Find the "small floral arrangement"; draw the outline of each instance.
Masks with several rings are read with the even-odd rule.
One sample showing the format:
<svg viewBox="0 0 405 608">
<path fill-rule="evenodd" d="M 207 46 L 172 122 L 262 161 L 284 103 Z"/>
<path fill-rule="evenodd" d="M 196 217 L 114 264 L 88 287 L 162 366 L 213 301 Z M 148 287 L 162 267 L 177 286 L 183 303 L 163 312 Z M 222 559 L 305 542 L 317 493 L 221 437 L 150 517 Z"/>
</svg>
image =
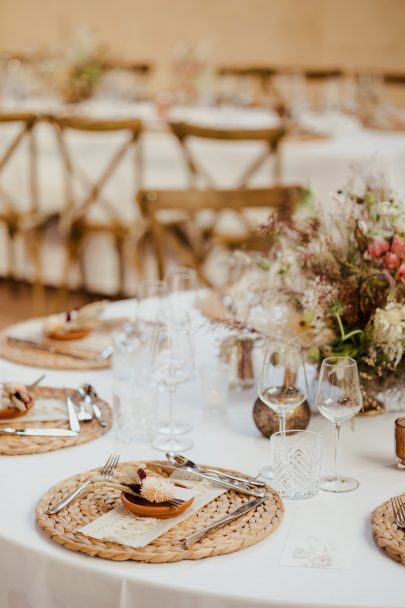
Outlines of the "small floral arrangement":
<svg viewBox="0 0 405 608">
<path fill-rule="evenodd" d="M 83 27 L 77 30 L 65 48 L 58 52 L 55 57 L 47 61 L 42 69 L 43 75 L 48 81 L 51 86 L 59 92 L 67 103 L 78 103 L 90 97 L 104 74 L 106 57 L 106 48 L 99 43 L 94 32 L 89 27 Z"/>
<path fill-rule="evenodd" d="M 171 480 L 166 478 L 149 475 L 144 468 L 138 467 L 139 468 L 129 467 L 119 478 L 108 481 L 98 482 L 121 491 L 130 497 L 132 496 L 153 505 L 159 504 L 164 506 L 177 507 L 185 502 L 174 497 L 175 483 Z"/>
</svg>

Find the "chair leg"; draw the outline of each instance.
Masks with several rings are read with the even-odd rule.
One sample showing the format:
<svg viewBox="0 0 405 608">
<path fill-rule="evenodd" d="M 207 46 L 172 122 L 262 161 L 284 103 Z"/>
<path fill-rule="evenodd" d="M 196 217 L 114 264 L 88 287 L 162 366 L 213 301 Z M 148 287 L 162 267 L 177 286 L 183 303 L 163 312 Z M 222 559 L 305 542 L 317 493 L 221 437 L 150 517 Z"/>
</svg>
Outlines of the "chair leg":
<svg viewBox="0 0 405 608">
<path fill-rule="evenodd" d="M 17 272 L 16 263 L 16 243 L 15 241 L 16 231 L 12 226 L 7 226 L 7 251 L 8 265 L 6 278 L 7 278 L 10 291 L 14 293 L 18 292 L 18 286 L 16 282 L 16 270 Z"/>
<path fill-rule="evenodd" d="M 42 272 L 41 249 L 41 239 L 39 234 L 36 230 L 29 241 L 30 247 L 30 254 L 33 262 L 35 275 L 33 283 L 33 306 L 35 315 L 42 315 L 46 313 L 46 303 L 44 279 Z"/>
<path fill-rule="evenodd" d="M 55 304 L 57 310 L 63 309 L 66 305 L 66 298 L 68 290 L 69 284 L 69 278 L 71 270 L 74 266 L 78 259 L 78 255 L 79 251 L 80 243 L 78 240 L 72 240 L 68 238 L 66 248 L 65 264 L 64 265 L 62 281 L 57 295 Z"/>
<path fill-rule="evenodd" d="M 115 235 L 115 244 L 117 252 L 119 264 L 119 295 L 125 295 L 126 277 L 126 247 L 125 238 L 121 236 Z"/>
</svg>

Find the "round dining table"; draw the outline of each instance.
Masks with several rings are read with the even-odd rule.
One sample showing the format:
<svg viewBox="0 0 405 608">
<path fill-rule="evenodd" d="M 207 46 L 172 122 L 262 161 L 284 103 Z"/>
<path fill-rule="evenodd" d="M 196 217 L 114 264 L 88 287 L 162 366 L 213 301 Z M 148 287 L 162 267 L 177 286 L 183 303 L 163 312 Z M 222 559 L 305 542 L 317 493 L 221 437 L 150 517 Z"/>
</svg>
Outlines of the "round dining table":
<svg viewBox="0 0 405 608">
<path fill-rule="evenodd" d="M 121 461 L 161 459 L 163 455 L 147 443 L 125 444 L 117 441 L 113 430 L 91 442 L 53 452 L 24 456 L 0 456 L 0 607 L 5 608 L 248 608 L 263 606 L 271 608 L 403 608 L 405 604 L 403 588 L 404 569 L 378 548 L 372 537 L 370 518 L 373 510 L 391 497 L 404 491 L 405 473 L 395 467 L 394 422 L 399 412 L 388 412 L 380 416 L 359 417 L 343 426 L 341 471 L 360 480 L 358 490 L 342 494 L 322 492 L 308 500 L 284 500 L 285 514 L 280 526 L 261 542 L 231 554 L 198 560 L 159 564 L 133 562 L 116 562 L 71 551 L 48 539 L 35 522 L 35 508 L 42 495 L 52 486 L 73 475 L 102 465 L 111 452 L 120 452 Z M 225 330 L 218 326 L 214 327 L 194 310 L 193 321 L 196 361 L 194 377 L 179 389 L 176 401 L 176 416 L 191 424 L 194 447 L 186 454 L 196 462 L 227 468 L 254 475 L 269 461 L 269 440 L 261 436 L 252 419 L 252 407 L 257 394 L 255 388 L 237 392 L 231 390 L 224 413 L 214 414 L 207 410 L 202 400 L 198 371 L 201 365 L 214 361 Z M 46 386 L 77 387 L 84 382 L 92 383 L 101 397 L 112 404 L 113 374 L 111 370 L 70 372 L 44 369 Z M 333 466 L 334 426 L 314 411 L 308 428 L 322 435 L 324 444 L 322 472 L 331 472 Z M 2 360 L 0 364 L 0 380 L 32 381 L 40 371 Z M 127 300 L 110 305 L 108 315 L 120 317 L 131 314 L 135 302 Z M 311 552 L 318 551 L 318 559 L 309 559 Z"/>
</svg>

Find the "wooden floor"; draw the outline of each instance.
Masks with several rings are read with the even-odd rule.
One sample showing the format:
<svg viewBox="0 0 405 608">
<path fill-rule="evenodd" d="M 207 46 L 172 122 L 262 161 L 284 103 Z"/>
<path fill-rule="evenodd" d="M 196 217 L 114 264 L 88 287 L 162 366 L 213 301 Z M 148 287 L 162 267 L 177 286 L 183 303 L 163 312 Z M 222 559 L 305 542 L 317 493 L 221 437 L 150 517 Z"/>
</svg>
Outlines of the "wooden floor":
<svg viewBox="0 0 405 608">
<path fill-rule="evenodd" d="M 0 280 L 0 329 L 8 325 L 31 318 L 39 314 L 34 310 L 31 285 L 23 283 L 12 283 L 4 280 Z M 52 288 L 46 288 L 46 313 L 48 314 L 80 307 L 89 302 L 101 299 L 100 296 L 83 292 L 71 292 L 67 295 L 65 304 L 57 310 L 56 303 L 57 290 Z"/>
</svg>

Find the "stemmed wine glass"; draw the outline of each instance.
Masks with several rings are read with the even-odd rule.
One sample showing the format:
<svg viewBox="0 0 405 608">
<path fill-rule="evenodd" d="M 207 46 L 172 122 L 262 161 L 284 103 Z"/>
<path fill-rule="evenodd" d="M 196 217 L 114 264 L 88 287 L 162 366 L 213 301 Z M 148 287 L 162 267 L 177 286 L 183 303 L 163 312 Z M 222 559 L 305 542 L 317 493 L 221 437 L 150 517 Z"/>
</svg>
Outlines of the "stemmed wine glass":
<svg viewBox="0 0 405 608">
<path fill-rule="evenodd" d="M 328 357 L 322 362 L 316 396 L 316 405 L 321 414 L 328 420 L 334 422 L 336 430 L 335 453 L 335 474 L 321 477 L 320 488 L 326 491 L 335 492 L 344 492 L 356 489 L 360 483 L 356 480 L 339 474 L 340 432 L 342 422 L 349 420 L 360 411 L 363 403 L 357 366 L 355 359 L 347 357 Z"/>
<path fill-rule="evenodd" d="M 307 396 L 307 382 L 304 361 L 301 348 L 298 344 L 286 342 L 274 342 L 268 346 L 264 359 L 259 382 L 259 395 L 262 401 L 279 416 L 279 431 L 284 433 L 286 426 L 286 415 L 304 402 Z M 260 472 L 263 476 L 272 478 L 272 467 L 264 467 Z"/>
<path fill-rule="evenodd" d="M 189 325 L 187 318 L 178 316 L 173 318 L 169 317 L 161 324 L 157 326 L 154 339 L 154 349 L 152 361 L 153 376 L 158 383 L 169 389 L 169 431 L 168 436 L 161 438 L 157 437 L 152 445 L 157 449 L 164 451 L 180 452 L 192 447 L 193 443 L 183 437 L 179 438 L 175 431 L 174 412 L 174 399 L 177 386 L 189 379 L 193 371 L 194 363 L 193 350 Z"/>
<path fill-rule="evenodd" d="M 305 401 L 307 394 L 307 383 L 304 362 L 301 347 L 296 344 L 278 342 L 270 345 L 265 354 L 259 384 L 259 396 L 266 405 L 279 415 L 279 431 L 284 433 L 286 415 Z"/>
</svg>

